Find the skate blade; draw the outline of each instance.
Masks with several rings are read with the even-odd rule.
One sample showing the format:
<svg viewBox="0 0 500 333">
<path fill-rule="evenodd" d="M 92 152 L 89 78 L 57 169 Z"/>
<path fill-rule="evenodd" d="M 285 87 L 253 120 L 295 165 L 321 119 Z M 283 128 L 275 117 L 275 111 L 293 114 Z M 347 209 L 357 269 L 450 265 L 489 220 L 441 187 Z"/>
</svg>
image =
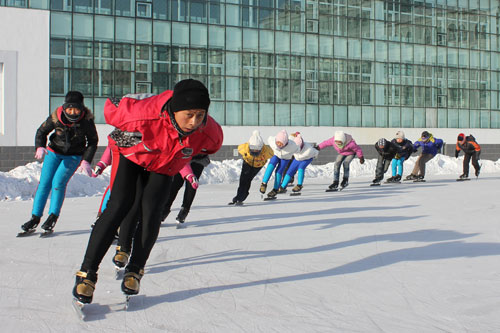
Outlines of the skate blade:
<svg viewBox="0 0 500 333">
<path fill-rule="evenodd" d="M 28 236 L 32 234 L 37 230 L 35 229 L 27 231 L 19 232 L 16 237 L 23 237 Z"/>
<path fill-rule="evenodd" d="M 374 183 L 370 184 L 370 186 L 379 186 L 382 184 L 378 183 Z"/>
<path fill-rule="evenodd" d="M 85 320 L 85 314 L 83 310 L 85 305 L 85 304 L 79 301 L 78 299 L 74 298 L 72 300 L 72 305 L 75 312 L 79 319 L 83 321 Z"/>
<path fill-rule="evenodd" d="M 325 192 L 336 192 L 339 190 L 336 188 L 332 189 L 326 189 Z"/>
<path fill-rule="evenodd" d="M 40 234 L 40 238 L 44 238 L 49 236 L 52 235 L 54 231 L 52 230 L 47 230 L 49 231 L 45 231 Z"/>
<path fill-rule="evenodd" d="M 116 280 L 120 280 L 123 279 L 123 275 L 124 271 L 121 267 L 115 266 L 115 278 Z"/>
<path fill-rule="evenodd" d="M 278 198 L 274 197 L 267 197 L 262 200 L 266 201 L 270 201 L 275 200 Z"/>
<path fill-rule="evenodd" d="M 299 196 L 302 194 L 300 192 L 296 192 L 294 193 L 290 193 L 290 196 Z"/>
<path fill-rule="evenodd" d="M 456 181 L 467 181 L 471 179 L 469 178 L 465 179 L 456 179 Z"/>
<path fill-rule="evenodd" d="M 183 223 L 177 222 L 176 227 L 176 229 L 182 229 L 186 228 L 186 227 L 185 223 Z"/>
</svg>

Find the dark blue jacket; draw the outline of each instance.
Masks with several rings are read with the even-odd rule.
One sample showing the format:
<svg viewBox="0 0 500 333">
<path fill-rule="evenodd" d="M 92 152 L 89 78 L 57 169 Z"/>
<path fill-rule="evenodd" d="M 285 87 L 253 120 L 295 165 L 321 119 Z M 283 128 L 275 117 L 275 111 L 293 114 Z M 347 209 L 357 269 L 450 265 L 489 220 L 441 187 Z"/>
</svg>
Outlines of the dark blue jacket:
<svg viewBox="0 0 500 333">
<path fill-rule="evenodd" d="M 405 158 L 403 159 L 406 160 L 410 157 L 413 152 L 413 143 L 409 140 L 405 138 L 401 143 L 398 143 L 394 138 L 391 142 L 401 147 L 402 151 L 403 152 L 399 153 L 399 157 L 397 155 L 396 158 Z"/>
</svg>

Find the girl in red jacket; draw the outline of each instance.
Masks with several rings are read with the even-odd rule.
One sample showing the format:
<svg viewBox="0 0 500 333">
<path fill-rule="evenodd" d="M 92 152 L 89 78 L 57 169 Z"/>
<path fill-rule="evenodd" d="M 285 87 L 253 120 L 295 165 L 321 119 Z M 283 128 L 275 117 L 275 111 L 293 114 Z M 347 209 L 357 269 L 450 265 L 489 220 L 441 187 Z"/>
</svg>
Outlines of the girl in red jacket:
<svg viewBox="0 0 500 333">
<path fill-rule="evenodd" d="M 213 154 L 222 146 L 223 134 L 220 125 L 207 114 L 210 100 L 207 88 L 198 80 L 188 79 L 176 84 L 173 91 L 166 91 L 158 95 L 138 99 L 126 96 L 117 105 L 108 99 L 104 108 L 105 121 L 116 128 L 110 136 L 116 143 L 120 154 L 118 167 L 109 201 L 106 209 L 96 222 L 92 231 L 81 268 L 77 273 L 73 294 L 77 301 L 88 304 L 92 301 L 99 265 L 111 245 L 116 231 L 134 203 L 138 185 L 142 188 L 140 212 L 140 224 L 135 233 L 132 254 L 126 267 L 121 289 L 127 295 L 137 294 L 146 263 L 158 235 L 161 223 L 161 212 L 169 196 L 169 187 L 174 176 L 198 153 Z M 144 178 L 143 182 L 137 181 Z"/>
</svg>

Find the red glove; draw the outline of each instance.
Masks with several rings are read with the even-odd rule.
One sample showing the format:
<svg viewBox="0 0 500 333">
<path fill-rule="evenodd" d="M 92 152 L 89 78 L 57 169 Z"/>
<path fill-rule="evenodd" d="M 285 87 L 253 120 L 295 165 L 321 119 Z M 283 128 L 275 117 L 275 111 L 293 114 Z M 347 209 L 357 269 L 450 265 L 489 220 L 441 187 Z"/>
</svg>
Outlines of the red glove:
<svg viewBox="0 0 500 333">
<path fill-rule="evenodd" d="M 40 147 L 36 149 L 35 158 L 39 160 L 43 159 L 44 155 L 48 154 L 47 153 L 47 150 L 45 149 L 46 148 Z"/>
<path fill-rule="evenodd" d="M 92 169 L 89 163 L 85 160 L 83 160 L 80 165 L 79 170 L 81 172 L 85 173 L 87 176 L 92 177 Z"/>
<path fill-rule="evenodd" d="M 197 190 L 198 186 L 199 188 L 199 183 L 197 177 L 193 174 L 188 174 L 185 178 L 191 185 L 193 189 Z"/>
</svg>

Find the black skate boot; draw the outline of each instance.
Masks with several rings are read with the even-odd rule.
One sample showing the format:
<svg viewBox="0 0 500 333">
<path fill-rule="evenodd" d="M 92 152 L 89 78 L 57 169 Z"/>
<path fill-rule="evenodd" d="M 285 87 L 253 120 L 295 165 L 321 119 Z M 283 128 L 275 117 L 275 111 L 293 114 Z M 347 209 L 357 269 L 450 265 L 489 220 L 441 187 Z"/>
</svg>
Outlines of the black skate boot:
<svg viewBox="0 0 500 333">
<path fill-rule="evenodd" d="M 467 179 L 468 177 L 468 175 L 464 174 L 462 174 L 462 176 L 461 174 L 459 178 L 462 179 Z"/>
<path fill-rule="evenodd" d="M 40 222 L 40 220 L 41 218 L 35 215 L 32 215 L 31 219 L 28 222 L 24 223 L 21 227 L 25 234 L 26 233 L 30 233 L 34 231 Z"/>
<path fill-rule="evenodd" d="M 261 183 L 259 192 L 263 194 L 265 193 L 267 188 L 267 184 L 265 183 Z"/>
<path fill-rule="evenodd" d="M 419 177 L 415 176 L 417 175 L 411 174 L 409 175 L 404 179 L 408 181 L 412 180 L 415 180 Z"/>
<path fill-rule="evenodd" d="M 277 194 L 283 194 L 287 192 L 286 188 L 280 187 L 277 192 Z"/>
<path fill-rule="evenodd" d="M 475 176 L 478 177 L 479 177 L 480 173 L 481 166 L 480 168 L 479 166 L 479 168 L 475 170 Z"/>
<path fill-rule="evenodd" d="M 268 191 L 267 198 L 265 199 L 275 199 L 277 194 L 278 193 L 276 189 L 272 189 L 269 193 Z"/>
<path fill-rule="evenodd" d="M 342 187 L 340 188 L 344 188 L 348 186 L 348 178 L 343 178 L 343 179 L 340 185 Z"/>
<path fill-rule="evenodd" d="M 45 230 L 47 232 L 52 232 L 55 225 L 59 217 L 54 214 L 50 214 L 46 221 L 44 223 L 41 228 Z"/>
<path fill-rule="evenodd" d="M 382 180 L 383 179 L 379 178 L 376 177 L 372 182 L 370 185 L 371 186 L 379 186 Z"/>
<path fill-rule="evenodd" d="M 184 223 L 187 216 L 190 210 L 183 207 L 182 206 L 176 218 L 176 220 L 180 223 Z"/>
<path fill-rule="evenodd" d="M 330 184 L 328 188 L 331 190 L 335 190 L 338 189 L 339 183 L 339 181 L 338 180 L 334 180 L 334 181 L 331 185 Z"/>
<path fill-rule="evenodd" d="M 121 248 L 121 246 L 117 246 L 115 255 L 112 260 L 116 267 L 118 268 L 122 268 L 126 266 L 128 262 L 128 260 L 130 256 L 130 252 L 124 251 Z"/>
<path fill-rule="evenodd" d="M 387 183 L 391 183 L 395 181 L 395 177 L 391 177 L 386 180 Z"/>
<path fill-rule="evenodd" d="M 127 266 L 126 270 L 121 286 L 122 292 L 128 296 L 132 295 L 136 295 L 139 293 L 140 285 L 140 281 L 144 274 L 144 269 L 139 269 L 134 266 L 130 266 L 132 267 Z"/>
<path fill-rule="evenodd" d="M 76 278 L 75 285 L 73 289 L 73 295 L 78 302 L 85 304 L 92 303 L 93 294 L 97 280 L 97 273 L 94 271 L 90 271 L 84 272 L 79 270 L 76 274 Z"/>
<path fill-rule="evenodd" d="M 401 180 L 401 175 L 396 175 L 394 178 L 394 182 L 400 182 Z"/>
</svg>

